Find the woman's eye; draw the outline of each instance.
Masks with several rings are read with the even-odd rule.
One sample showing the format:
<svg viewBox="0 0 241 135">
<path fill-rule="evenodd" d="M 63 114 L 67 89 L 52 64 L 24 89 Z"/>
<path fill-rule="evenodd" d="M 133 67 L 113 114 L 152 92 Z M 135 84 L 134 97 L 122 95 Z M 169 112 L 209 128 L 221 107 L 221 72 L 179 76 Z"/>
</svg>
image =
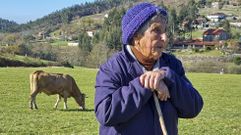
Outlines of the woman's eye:
<svg viewBox="0 0 241 135">
<path fill-rule="evenodd" d="M 158 28 L 154 28 L 156 29 L 153 29 L 153 32 L 157 33 L 155 34 L 160 34 L 165 33 L 165 29 Z"/>
<path fill-rule="evenodd" d="M 155 33 L 160 34 L 161 33 L 161 29 L 157 28 L 153 30 Z"/>
</svg>

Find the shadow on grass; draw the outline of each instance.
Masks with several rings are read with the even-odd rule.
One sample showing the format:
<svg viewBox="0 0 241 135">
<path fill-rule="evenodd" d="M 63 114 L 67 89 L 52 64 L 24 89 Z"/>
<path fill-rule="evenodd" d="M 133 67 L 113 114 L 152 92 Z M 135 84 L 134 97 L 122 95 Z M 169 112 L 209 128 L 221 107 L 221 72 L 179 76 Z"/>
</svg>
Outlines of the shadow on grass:
<svg viewBox="0 0 241 135">
<path fill-rule="evenodd" d="M 78 109 L 66 109 L 68 110 L 63 109 L 59 109 L 59 111 L 68 112 L 80 112 L 78 111 L 85 112 L 93 112 L 95 110 L 93 109 L 84 109 L 86 110 Z"/>
</svg>

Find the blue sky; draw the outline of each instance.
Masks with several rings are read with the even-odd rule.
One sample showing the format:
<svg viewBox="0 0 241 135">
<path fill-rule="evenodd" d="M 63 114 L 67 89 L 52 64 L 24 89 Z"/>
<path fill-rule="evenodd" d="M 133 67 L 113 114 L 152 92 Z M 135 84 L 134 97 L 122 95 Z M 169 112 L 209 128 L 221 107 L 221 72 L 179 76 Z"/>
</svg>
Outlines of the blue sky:
<svg viewBox="0 0 241 135">
<path fill-rule="evenodd" d="M 14 21 L 20 24 L 23 23 L 25 23 L 31 20 L 33 21 L 44 16 L 49 14 L 57 10 L 60 10 L 67 7 L 74 6 L 72 5 L 88 2 L 93 2 L 96 0 L 2 0 L 0 3 L 0 18 L 7 19 L 11 21 Z"/>
</svg>

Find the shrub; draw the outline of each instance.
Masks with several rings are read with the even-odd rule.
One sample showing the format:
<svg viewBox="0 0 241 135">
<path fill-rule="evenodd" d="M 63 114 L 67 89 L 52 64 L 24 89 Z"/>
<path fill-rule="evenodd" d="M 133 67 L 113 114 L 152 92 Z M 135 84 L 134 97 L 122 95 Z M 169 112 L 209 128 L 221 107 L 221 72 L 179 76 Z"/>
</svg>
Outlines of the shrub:
<svg viewBox="0 0 241 135">
<path fill-rule="evenodd" d="M 206 46 L 205 51 L 211 51 L 213 49 L 211 47 L 207 47 Z"/>
<path fill-rule="evenodd" d="M 199 49 L 198 48 L 195 48 L 191 50 L 195 52 L 195 53 L 199 52 Z"/>
<path fill-rule="evenodd" d="M 230 64 L 229 66 L 228 64 L 227 71 L 228 73 L 241 74 L 241 66 L 240 65 L 236 65 Z"/>
<path fill-rule="evenodd" d="M 67 61 L 61 63 L 64 67 L 68 67 L 73 68 L 75 67 L 72 65 Z"/>
<path fill-rule="evenodd" d="M 223 64 L 219 62 L 206 61 L 203 61 L 199 62 L 192 62 L 188 64 L 186 64 L 184 65 L 186 70 L 186 71 L 191 72 L 199 72 L 214 73 L 219 73 L 221 69 L 223 66 Z"/>
<path fill-rule="evenodd" d="M 233 60 L 234 64 L 239 65 L 241 64 L 241 57 L 234 57 Z"/>
</svg>

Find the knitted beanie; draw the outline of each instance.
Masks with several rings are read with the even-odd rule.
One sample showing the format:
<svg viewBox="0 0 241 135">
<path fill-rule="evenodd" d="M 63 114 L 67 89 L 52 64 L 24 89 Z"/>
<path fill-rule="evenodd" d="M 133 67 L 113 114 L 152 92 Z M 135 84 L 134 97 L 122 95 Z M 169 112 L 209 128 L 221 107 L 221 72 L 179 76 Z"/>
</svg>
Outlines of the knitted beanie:
<svg viewBox="0 0 241 135">
<path fill-rule="evenodd" d="M 167 12 L 164 8 L 158 7 L 150 3 L 144 2 L 139 4 L 138 4 L 129 9 L 123 17 L 122 20 L 122 43 L 125 45 L 130 44 L 131 41 L 133 37 L 140 27 L 152 17 L 158 13 L 162 14 L 163 16 L 167 17 Z"/>
</svg>

